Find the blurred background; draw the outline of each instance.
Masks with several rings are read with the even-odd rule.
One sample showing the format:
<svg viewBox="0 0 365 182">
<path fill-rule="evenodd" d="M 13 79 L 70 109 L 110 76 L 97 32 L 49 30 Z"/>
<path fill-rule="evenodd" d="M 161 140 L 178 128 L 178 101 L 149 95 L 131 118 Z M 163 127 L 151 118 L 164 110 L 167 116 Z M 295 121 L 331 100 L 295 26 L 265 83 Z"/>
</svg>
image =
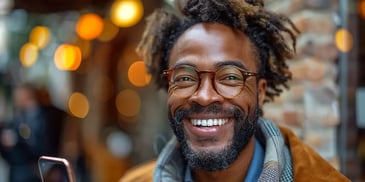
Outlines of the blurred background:
<svg viewBox="0 0 365 182">
<path fill-rule="evenodd" d="M 1 136 L 0 181 L 9 181 L 12 171 L 26 153 L 25 146 L 30 152 L 48 145 L 44 140 L 51 138 L 58 144 L 57 153 L 48 153 L 70 159 L 79 181 L 117 181 L 131 167 L 155 158 L 171 135 L 166 117 L 166 92 L 157 89 L 146 72 L 143 62 L 135 53 L 135 48 L 142 34 L 146 18 L 155 8 L 171 7 L 172 0 L 0 0 L 0 120 Z M 297 40 L 297 57 L 288 61 L 294 77 L 290 84 L 291 89 L 285 92 L 272 103 L 267 103 L 264 108 L 264 115 L 281 125 L 292 128 L 302 139 L 316 150 L 335 167 L 354 181 L 365 181 L 365 11 L 365 0 L 266 0 L 266 8 L 289 16 L 301 32 Z M 38 112 L 32 111 L 25 115 L 25 105 L 51 107 L 65 113 L 61 117 L 48 110 Z M 37 128 L 41 124 L 25 119 L 29 114 L 31 118 L 43 118 L 45 125 L 42 130 Z M 27 88 L 30 94 L 18 94 L 18 88 Z M 15 150 L 21 143 L 23 148 L 9 154 L 10 149 Z M 62 119 L 62 124 L 55 126 L 58 119 Z M 31 113 L 43 113 L 36 116 Z M 43 130 L 43 134 L 35 134 Z"/>
</svg>

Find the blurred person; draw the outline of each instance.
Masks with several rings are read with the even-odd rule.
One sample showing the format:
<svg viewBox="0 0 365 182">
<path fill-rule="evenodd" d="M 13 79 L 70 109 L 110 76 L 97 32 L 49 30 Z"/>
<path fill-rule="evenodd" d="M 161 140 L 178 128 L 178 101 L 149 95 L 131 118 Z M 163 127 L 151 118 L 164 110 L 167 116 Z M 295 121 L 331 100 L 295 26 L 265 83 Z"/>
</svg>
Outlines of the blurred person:
<svg viewBox="0 0 365 182">
<path fill-rule="evenodd" d="M 294 55 L 297 29 L 287 17 L 265 10 L 263 0 L 175 0 L 175 12 L 167 9 L 158 9 L 148 18 L 147 26 L 137 50 L 142 57 L 159 87 L 167 89 L 168 95 L 167 103 L 169 123 L 175 135 L 166 145 L 156 160 L 130 170 L 120 181 L 177 181 L 181 182 L 204 181 L 226 181 L 235 182 L 250 181 L 350 181 L 335 169 L 317 153 L 303 142 L 288 129 L 275 125 L 272 121 L 262 117 L 262 107 L 265 101 L 269 101 L 280 94 L 291 78 L 291 74 L 286 61 Z"/>
<path fill-rule="evenodd" d="M 58 156 L 60 148 L 60 140 L 63 126 L 63 122 L 67 115 L 65 112 L 51 105 L 46 91 L 38 89 L 34 85 L 27 83 L 17 85 L 13 92 L 14 119 L 9 125 L 1 130 L 0 135 L 0 151 L 3 158 L 9 165 L 9 182 L 33 182 L 40 181 L 40 177 L 37 164 L 39 157 L 43 155 L 54 156 Z"/>
</svg>

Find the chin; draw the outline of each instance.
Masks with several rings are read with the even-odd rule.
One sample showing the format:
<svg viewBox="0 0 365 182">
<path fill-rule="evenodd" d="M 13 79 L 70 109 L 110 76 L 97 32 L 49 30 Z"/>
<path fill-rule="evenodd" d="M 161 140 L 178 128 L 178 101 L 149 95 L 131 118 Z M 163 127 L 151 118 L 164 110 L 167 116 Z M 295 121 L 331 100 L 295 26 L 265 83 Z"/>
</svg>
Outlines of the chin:
<svg viewBox="0 0 365 182">
<path fill-rule="evenodd" d="M 181 111 L 181 113 L 177 112 L 176 117 L 169 116 L 170 123 L 180 145 L 181 152 L 187 163 L 192 169 L 198 169 L 210 171 L 215 171 L 228 168 L 238 157 L 241 151 L 245 149 L 250 140 L 254 135 L 258 117 L 257 113 L 247 115 L 239 108 L 235 108 L 232 112 L 234 116 L 234 124 L 231 139 L 226 142 L 220 141 L 213 137 L 201 139 L 203 138 L 191 138 L 184 129 L 184 124 L 183 120 L 189 113 L 189 111 Z"/>
</svg>

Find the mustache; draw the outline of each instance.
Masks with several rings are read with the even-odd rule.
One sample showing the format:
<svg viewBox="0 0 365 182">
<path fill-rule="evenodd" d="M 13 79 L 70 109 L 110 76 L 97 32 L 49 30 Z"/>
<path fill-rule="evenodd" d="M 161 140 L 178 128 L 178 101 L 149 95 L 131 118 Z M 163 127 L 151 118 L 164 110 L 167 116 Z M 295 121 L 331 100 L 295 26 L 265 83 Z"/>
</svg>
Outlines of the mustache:
<svg viewBox="0 0 365 182">
<path fill-rule="evenodd" d="M 225 115 L 231 115 L 235 118 L 242 118 L 245 112 L 240 108 L 234 105 L 232 109 L 225 109 L 220 105 L 215 103 L 207 106 L 202 106 L 196 103 L 195 103 L 188 109 L 182 109 L 184 108 L 179 109 L 175 112 L 175 116 L 174 118 L 175 122 L 179 123 L 183 120 L 182 119 L 192 114 L 202 114 L 217 113 L 221 113 Z"/>
</svg>

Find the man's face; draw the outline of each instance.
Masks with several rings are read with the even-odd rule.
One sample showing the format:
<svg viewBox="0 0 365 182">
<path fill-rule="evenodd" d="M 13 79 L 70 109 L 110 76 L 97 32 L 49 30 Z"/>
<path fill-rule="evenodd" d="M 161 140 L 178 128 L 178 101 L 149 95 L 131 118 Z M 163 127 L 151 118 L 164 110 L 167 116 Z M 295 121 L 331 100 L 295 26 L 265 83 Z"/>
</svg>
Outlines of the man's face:
<svg viewBox="0 0 365 182">
<path fill-rule="evenodd" d="M 218 93 L 213 83 L 214 79 L 211 74 L 200 74 L 200 84 L 196 91 L 191 95 L 187 97 L 182 97 L 170 88 L 168 97 L 169 115 L 169 121 L 181 146 L 183 154 L 191 167 L 195 169 L 203 169 L 212 171 L 227 168 L 237 157 L 252 137 L 255 129 L 255 125 L 258 115 L 258 108 L 262 105 L 266 87 L 266 81 L 253 77 L 249 77 L 246 81 L 241 92 L 237 95 L 231 98 L 224 97 Z M 254 72 L 258 71 L 254 49 L 248 37 L 238 30 L 234 30 L 222 24 L 206 24 L 202 23 L 193 26 L 183 33 L 178 39 L 172 48 L 169 60 L 169 69 L 186 65 L 191 66 L 198 70 L 205 71 L 215 71 L 222 65 L 232 65 L 237 66 L 247 71 Z M 208 125 L 202 126 L 202 123 L 212 123 Z"/>
</svg>

